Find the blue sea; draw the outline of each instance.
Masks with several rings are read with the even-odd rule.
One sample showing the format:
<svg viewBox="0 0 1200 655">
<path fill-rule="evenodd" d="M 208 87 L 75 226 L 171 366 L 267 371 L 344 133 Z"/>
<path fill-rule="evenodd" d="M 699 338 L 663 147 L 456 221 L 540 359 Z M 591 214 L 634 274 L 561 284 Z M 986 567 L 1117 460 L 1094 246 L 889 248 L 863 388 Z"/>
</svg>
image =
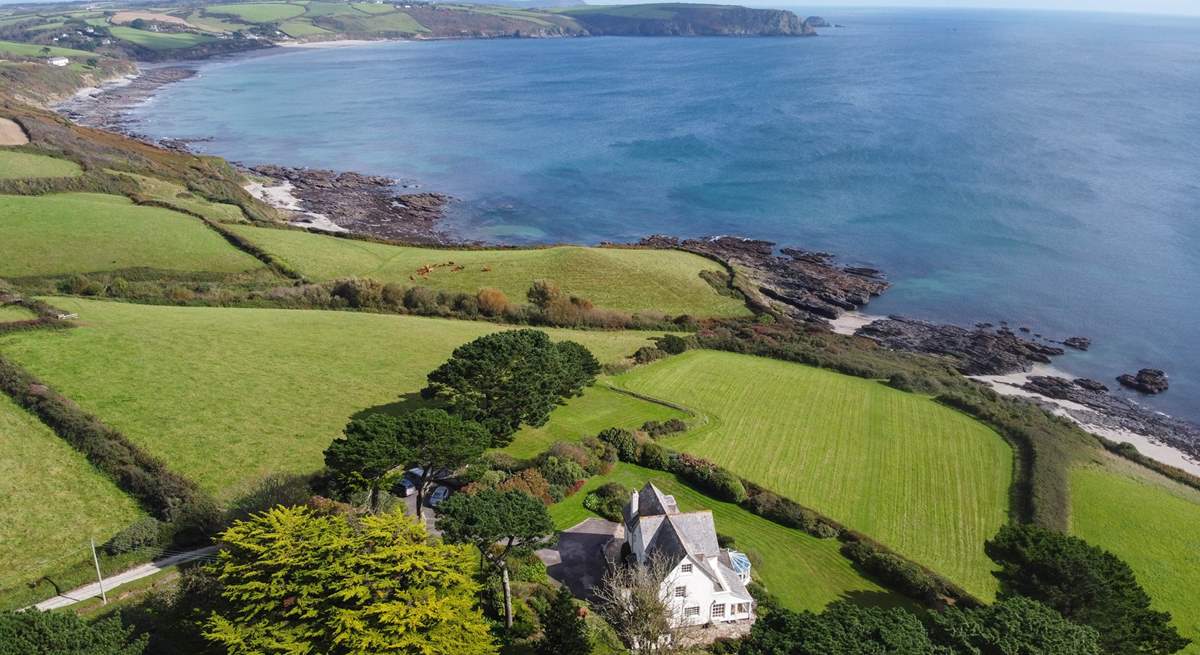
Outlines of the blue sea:
<svg viewBox="0 0 1200 655">
<path fill-rule="evenodd" d="M 1200 418 L 1200 19 L 1036 12 L 917 10 L 836 10 L 826 16 L 845 27 L 821 30 L 820 38 L 612 38 L 388 43 L 341 49 L 295 50 L 204 65 L 200 76 L 170 87 L 136 112 L 140 130 L 159 137 L 205 138 L 199 149 L 246 163 L 271 163 L 355 170 L 406 178 L 461 199 L 446 225 L 464 237 L 520 243 L 631 240 L 650 233 L 685 235 L 738 234 L 837 253 L 846 262 L 883 268 L 896 286 L 866 309 L 872 314 L 896 313 L 963 324 L 1004 320 L 1056 339 L 1078 334 L 1093 338 L 1093 349 L 1057 360 L 1061 369 L 1107 381 L 1145 365 L 1166 369 L 1172 390 L 1145 403 L 1172 414 Z"/>
</svg>

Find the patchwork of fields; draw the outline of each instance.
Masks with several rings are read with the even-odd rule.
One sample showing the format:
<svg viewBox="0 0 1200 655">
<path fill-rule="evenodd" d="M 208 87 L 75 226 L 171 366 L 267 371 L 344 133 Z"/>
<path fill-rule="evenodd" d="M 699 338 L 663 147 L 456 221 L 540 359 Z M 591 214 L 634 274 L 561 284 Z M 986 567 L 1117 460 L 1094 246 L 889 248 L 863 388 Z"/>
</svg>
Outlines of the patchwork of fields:
<svg viewBox="0 0 1200 655">
<path fill-rule="evenodd" d="M 1072 533 L 1113 552 L 1128 563 L 1150 595 L 1155 609 L 1171 612 L 1179 632 L 1194 641 L 1183 653 L 1191 655 L 1200 654 L 1200 546 L 1200 492 L 1180 485 L 1130 463 L 1112 458 L 1106 467 L 1092 466 L 1076 468 L 1071 473 L 1072 512 Z"/>
<path fill-rule="evenodd" d="M 297 231 L 237 226 L 236 231 L 313 279 L 322 280 L 353 276 L 473 293 L 486 286 L 500 289 L 513 301 L 522 302 L 533 279 L 552 279 L 566 292 L 589 299 L 598 307 L 628 311 L 654 310 L 672 315 L 687 314 L 704 317 L 749 315 L 742 301 L 719 294 L 699 276 L 702 271 L 723 271 L 718 263 L 685 252 L 606 248 L 562 247 L 539 249 L 457 251 L 397 246 L 318 235 Z"/>
<path fill-rule="evenodd" d="M 95 470 L 87 460 L 36 418 L 14 404 L 6 395 L 0 394 L 0 493 L 0 562 L 0 589 L 6 589 L 89 557 L 89 536 L 102 543 L 139 516 L 137 505 L 110 481 Z"/>
<path fill-rule="evenodd" d="M 566 529 L 593 515 L 581 505 L 588 492 L 608 482 L 617 482 L 628 488 L 640 488 L 650 480 L 666 493 L 675 496 L 681 511 L 711 510 L 719 533 L 736 537 L 734 548 L 750 554 L 755 574 L 770 591 L 779 596 L 784 604 L 792 609 L 819 611 L 831 602 L 846 599 L 868 605 L 890 606 L 907 605 L 908 601 L 885 590 L 858 574 L 847 559 L 839 553 L 839 543 L 833 539 L 819 539 L 797 530 L 785 527 L 753 514 L 733 504 L 717 501 L 691 488 L 672 474 L 620 462 L 608 476 L 595 476 L 576 494 L 550 508 L 557 528 Z"/>
<path fill-rule="evenodd" d="M 43 196 L 0 196 L 0 230 L 5 234 L 5 256 L 0 261 L 0 277 L 24 277 L 121 270 L 126 268 L 143 267 L 175 271 L 200 271 L 218 273 L 237 273 L 263 268 L 259 261 L 237 249 L 193 217 L 161 208 L 137 206 L 123 196 L 83 193 L 66 193 Z"/>
<path fill-rule="evenodd" d="M 322 466 L 322 452 L 354 412 L 395 403 L 424 386 L 426 374 L 447 358 L 455 347 L 484 334 L 510 327 L 489 323 L 345 312 L 163 307 L 55 297 L 56 306 L 79 314 L 82 327 L 67 331 L 39 331 L 0 336 L 0 351 L 165 461 L 168 465 L 226 501 L 237 496 L 244 487 L 273 472 L 308 473 Z M 548 330 L 554 339 L 572 339 L 585 345 L 602 361 L 614 361 L 647 344 L 652 333 Z"/>
<path fill-rule="evenodd" d="M 681 404 L 704 413 L 708 423 L 664 442 L 673 448 L 697 454 L 876 538 L 914 560 L 935 569 L 978 596 L 990 599 L 997 588 L 982 544 L 1006 521 L 1013 462 L 1012 450 L 996 433 L 970 418 L 917 395 L 897 391 L 876 382 L 791 363 L 714 351 L 693 351 L 617 376 L 614 385 Z"/>
</svg>

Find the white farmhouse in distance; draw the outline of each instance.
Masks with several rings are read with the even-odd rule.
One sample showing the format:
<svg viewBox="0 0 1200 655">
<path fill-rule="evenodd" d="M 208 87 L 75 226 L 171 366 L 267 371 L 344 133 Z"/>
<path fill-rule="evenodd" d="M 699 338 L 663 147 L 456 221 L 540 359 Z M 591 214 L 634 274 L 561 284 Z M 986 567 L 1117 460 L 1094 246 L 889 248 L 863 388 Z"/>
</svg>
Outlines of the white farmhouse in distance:
<svg viewBox="0 0 1200 655">
<path fill-rule="evenodd" d="M 60 67 L 64 67 L 69 65 L 70 61 L 67 57 L 55 56 L 57 57 L 51 57 L 47 59 L 47 63 L 53 66 Z"/>
<path fill-rule="evenodd" d="M 755 619 L 754 601 L 745 586 L 750 580 L 750 562 L 744 554 L 719 547 L 712 511 L 679 512 L 674 496 L 665 495 L 650 482 L 642 490 L 633 492 L 624 512 L 625 538 L 632 554 L 640 565 L 655 557 L 665 560 L 672 570 L 662 582 L 663 597 L 667 599 L 677 626 L 714 624 L 739 632 L 748 629 Z"/>
</svg>

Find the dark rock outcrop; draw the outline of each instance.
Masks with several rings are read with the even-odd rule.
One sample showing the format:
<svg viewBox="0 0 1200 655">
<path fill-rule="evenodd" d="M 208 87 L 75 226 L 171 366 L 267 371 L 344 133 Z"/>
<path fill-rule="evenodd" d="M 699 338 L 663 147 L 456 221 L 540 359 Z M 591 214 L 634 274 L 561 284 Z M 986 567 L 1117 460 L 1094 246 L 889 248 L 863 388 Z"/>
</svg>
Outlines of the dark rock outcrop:
<svg viewBox="0 0 1200 655">
<path fill-rule="evenodd" d="M 1096 380 L 1088 378 L 1077 378 L 1073 380 L 1074 384 L 1086 390 L 1100 392 L 1105 392 L 1109 390 L 1108 386 Z"/>
<path fill-rule="evenodd" d="M 396 193 L 397 181 L 392 178 L 349 172 L 264 165 L 251 169 L 256 173 L 275 179 L 288 181 L 294 186 L 293 194 L 302 201 L 305 210 L 325 215 L 337 225 L 355 233 L 414 243 L 444 244 L 450 241 L 435 228 L 450 197 L 435 193 Z"/>
<path fill-rule="evenodd" d="M 1123 386 L 1134 389 L 1142 393 L 1153 395 L 1167 391 L 1169 385 L 1167 377 L 1163 370 L 1145 368 L 1138 371 L 1137 375 L 1123 374 L 1117 377 L 1117 381 Z"/>
<path fill-rule="evenodd" d="M 1082 423 L 1131 432 L 1153 438 L 1181 451 L 1196 459 L 1200 459 L 1200 426 L 1143 408 L 1130 400 L 1115 396 L 1093 386 L 1105 387 L 1094 380 L 1080 379 L 1072 381 L 1052 376 L 1032 376 L 1020 388 L 1049 398 L 1066 401 L 1084 408 L 1055 406 L 1058 411 L 1063 411 Z"/>
<path fill-rule="evenodd" d="M 995 330 L 979 327 L 971 329 L 953 325 L 938 324 L 899 316 L 893 316 L 871 323 L 859 329 L 855 335 L 868 337 L 891 349 L 951 357 L 956 363 L 956 368 L 965 375 L 999 375 L 1027 370 L 1035 363 L 1049 363 L 1051 357 L 1064 354 L 1063 349 L 1020 338 L 1006 328 Z"/>
<path fill-rule="evenodd" d="M 1062 341 L 1063 345 L 1082 351 L 1086 351 L 1090 348 L 1091 342 L 1089 337 L 1073 336 L 1067 338 Z"/>
<path fill-rule="evenodd" d="M 662 247 L 676 247 L 722 261 L 734 269 L 742 283 L 738 286 L 754 305 L 801 320 L 818 321 L 836 318 L 845 311 L 861 307 L 888 288 L 890 284 L 873 269 L 858 267 L 838 267 L 830 254 L 784 248 L 781 256 L 774 253 L 774 244 L 767 241 L 727 237 L 679 241 L 671 237 L 655 236 L 643 240 L 640 244 Z"/>
</svg>

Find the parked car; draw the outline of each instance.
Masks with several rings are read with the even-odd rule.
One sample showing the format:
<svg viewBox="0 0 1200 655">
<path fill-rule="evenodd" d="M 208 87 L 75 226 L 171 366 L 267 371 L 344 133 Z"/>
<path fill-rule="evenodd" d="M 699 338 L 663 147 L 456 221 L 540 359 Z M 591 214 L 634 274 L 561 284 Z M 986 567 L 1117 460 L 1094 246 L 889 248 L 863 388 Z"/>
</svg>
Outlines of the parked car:
<svg viewBox="0 0 1200 655">
<path fill-rule="evenodd" d="M 435 508 L 439 506 L 450 494 L 450 489 L 445 486 L 438 486 L 431 495 L 429 499 L 429 506 Z"/>
<path fill-rule="evenodd" d="M 416 485 L 410 477 L 405 476 L 400 481 L 393 491 L 403 497 L 408 497 L 416 493 Z"/>
</svg>

